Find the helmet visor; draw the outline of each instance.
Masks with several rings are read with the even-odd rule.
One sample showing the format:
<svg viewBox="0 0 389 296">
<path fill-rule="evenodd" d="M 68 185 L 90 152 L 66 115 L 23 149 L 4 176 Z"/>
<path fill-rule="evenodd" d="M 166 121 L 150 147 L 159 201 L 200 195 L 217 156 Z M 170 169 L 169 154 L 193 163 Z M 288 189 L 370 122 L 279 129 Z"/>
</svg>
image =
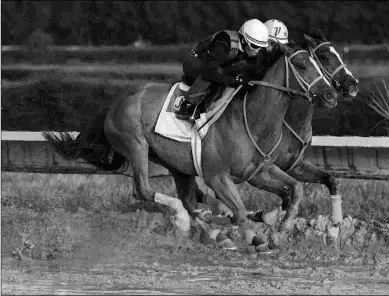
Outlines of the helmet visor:
<svg viewBox="0 0 389 296">
<path fill-rule="evenodd" d="M 250 42 L 246 40 L 247 45 L 253 49 L 253 50 L 257 50 L 258 51 L 261 47 L 255 44 L 251 43 Z"/>
</svg>

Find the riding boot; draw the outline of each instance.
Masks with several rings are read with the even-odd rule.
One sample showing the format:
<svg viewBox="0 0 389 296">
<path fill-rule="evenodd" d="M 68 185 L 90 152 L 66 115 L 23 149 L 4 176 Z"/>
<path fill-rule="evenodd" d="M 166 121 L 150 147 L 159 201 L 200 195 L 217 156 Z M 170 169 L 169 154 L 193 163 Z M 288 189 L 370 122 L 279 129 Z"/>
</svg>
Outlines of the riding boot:
<svg viewBox="0 0 389 296">
<path fill-rule="evenodd" d="M 209 81 L 202 79 L 201 75 L 196 78 L 193 84 L 184 97 L 175 107 L 175 114 L 178 119 L 193 121 L 199 118 L 199 113 L 197 112 L 197 108 L 198 104 L 204 100 L 205 96 L 209 93 L 209 89 L 212 83 Z"/>
</svg>

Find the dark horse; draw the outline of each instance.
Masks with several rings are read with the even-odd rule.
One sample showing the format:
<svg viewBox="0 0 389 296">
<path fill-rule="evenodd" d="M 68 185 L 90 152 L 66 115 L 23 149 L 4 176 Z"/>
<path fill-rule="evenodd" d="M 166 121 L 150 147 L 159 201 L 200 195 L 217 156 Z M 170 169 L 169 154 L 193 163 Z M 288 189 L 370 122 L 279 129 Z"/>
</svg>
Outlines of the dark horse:
<svg viewBox="0 0 389 296">
<path fill-rule="evenodd" d="M 327 186 L 332 200 L 332 228 L 328 228 L 328 234 L 335 240 L 338 234 L 338 225 L 342 219 L 342 215 L 340 203 L 340 196 L 338 195 L 336 182 L 332 175 L 313 165 L 304 157 L 304 152 L 311 143 L 312 131 L 312 118 L 315 104 L 300 96 L 294 96 L 290 105 L 286 112 L 284 125 L 282 131 L 283 137 L 279 147 L 278 154 L 274 153 L 274 164 L 298 181 L 323 184 Z M 303 42 L 303 48 L 309 51 L 311 55 L 316 61 L 324 74 L 333 84 L 338 91 L 340 95 L 353 98 L 357 95 L 359 88 L 358 86 L 359 82 L 347 68 L 332 44 L 324 36 L 319 29 L 316 34 L 305 35 L 305 42 Z M 274 193 L 283 199 L 282 208 L 285 211 L 288 207 L 290 192 L 280 180 L 270 179 L 264 171 L 263 173 L 258 174 L 249 181 L 250 184 L 258 188 Z M 196 183 L 196 197 L 198 202 L 203 202 L 213 204 L 225 209 L 227 208 L 219 202 L 214 200 L 211 196 L 205 196 L 200 190 Z M 263 213 L 258 213 L 253 218 L 257 221 L 263 221 Z"/>
<path fill-rule="evenodd" d="M 243 100 L 235 99 L 229 104 L 222 115 L 210 128 L 202 143 L 202 167 L 204 181 L 233 212 L 234 216 L 232 222 L 241 226 L 240 230 L 245 236 L 245 223 L 247 219 L 247 212 L 235 184 L 248 180 L 259 171 L 267 175 L 268 181 L 284 183 L 291 193 L 291 202 L 283 222 L 285 226 L 297 213 L 297 207 L 302 195 L 302 185 L 272 163 L 270 152 L 276 153 L 281 136 L 285 114 L 292 98 L 283 90 L 276 89 L 288 84 L 292 92 L 302 86 L 308 99 L 315 95 L 329 108 L 336 106 L 338 95 L 307 51 L 294 43 L 289 45 L 280 45 L 283 54 L 265 74 L 263 81 L 276 87 L 253 86 Z M 102 168 L 112 168 L 117 166 L 111 163 L 106 163 L 109 152 L 113 150 L 118 155 L 115 160 L 128 160 L 132 165 L 134 177 L 133 196 L 138 199 L 168 205 L 176 210 L 176 225 L 184 231 L 190 230 L 190 218 L 186 210 L 192 214 L 195 209 L 193 204 L 196 172 L 189 143 L 178 142 L 162 136 L 154 132 L 156 122 L 169 90 L 169 85 L 158 83 L 149 83 L 142 91 L 130 96 L 123 96 L 116 99 L 110 107 L 104 121 L 100 118 L 91 129 L 92 133 L 82 134 L 75 141 L 66 133 L 62 133 L 61 139 L 50 133 L 44 133 L 45 138 L 51 143 L 62 156 L 73 159 L 82 158 Z M 174 178 L 179 199 L 173 198 L 155 191 L 150 186 L 148 176 L 148 159 L 167 168 Z"/>
</svg>

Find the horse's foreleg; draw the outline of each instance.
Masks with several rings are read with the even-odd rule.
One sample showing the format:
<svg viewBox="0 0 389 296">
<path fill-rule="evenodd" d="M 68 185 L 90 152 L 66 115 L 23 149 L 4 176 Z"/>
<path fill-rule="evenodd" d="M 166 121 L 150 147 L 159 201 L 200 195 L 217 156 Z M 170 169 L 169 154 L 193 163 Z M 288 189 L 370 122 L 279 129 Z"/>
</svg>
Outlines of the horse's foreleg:
<svg viewBox="0 0 389 296">
<path fill-rule="evenodd" d="M 247 211 L 242 201 L 238 191 L 237 187 L 232 180 L 229 174 L 224 173 L 214 176 L 209 179 L 205 179 L 206 184 L 214 191 L 216 196 L 228 207 L 231 209 L 234 215 L 233 219 L 235 223 L 239 224 L 247 220 Z"/>
<path fill-rule="evenodd" d="M 300 182 L 299 182 L 290 176 L 275 165 L 271 165 L 268 170 L 268 173 L 271 181 L 279 181 L 274 184 L 279 184 L 278 189 L 282 194 L 279 196 L 286 198 L 289 196 L 288 190 L 291 195 L 289 208 L 288 208 L 280 227 L 281 231 L 285 231 L 289 230 L 290 223 L 296 216 L 298 212 L 298 207 L 303 195 L 303 188 Z M 286 184 L 282 187 L 280 185 L 282 184 Z"/>
<path fill-rule="evenodd" d="M 329 191 L 331 196 L 337 195 L 337 185 L 335 179 L 332 175 L 322 170 L 321 168 L 314 165 L 304 158 L 300 163 L 293 171 L 289 172 L 289 175 L 293 176 L 297 180 L 303 182 L 314 183 L 325 184 Z"/>
<path fill-rule="evenodd" d="M 238 224 L 240 233 L 246 242 L 247 244 L 255 246 L 261 248 L 266 241 L 263 237 L 263 235 L 258 236 L 251 228 L 247 215 L 247 211 L 240 197 L 237 187 L 228 174 L 222 174 L 213 177 L 209 183 L 205 180 L 207 185 L 214 191 L 217 198 L 223 201 L 219 204 L 224 208 L 227 208 L 227 211 L 230 210 L 234 216 L 232 220 Z"/>
<path fill-rule="evenodd" d="M 208 194 L 204 194 L 200 189 L 196 181 L 195 183 L 195 194 L 196 200 L 198 203 L 202 203 L 211 206 L 212 210 L 217 214 L 221 214 L 225 216 L 233 217 L 233 214 L 231 210 L 222 202 L 218 199 Z"/>
<path fill-rule="evenodd" d="M 341 204 L 341 196 L 337 192 L 337 186 L 335 178 L 330 174 L 324 171 L 320 167 L 315 166 L 306 159 L 303 159 L 298 167 L 296 167 L 292 172 L 288 173 L 297 180 L 304 182 L 313 183 L 317 183 L 326 185 L 329 190 L 331 196 L 332 206 L 332 210 L 331 217 L 332 227 L 328 229 L 328 234 L 332 239 L 336 239 L 338 237 L 339 229 L 339 225 L 343 219 L 342 209 Z"/>
<path fill-rule="evenodd" d="M 257 189 L 261 189 L 269 192 L 281 197 L 282 201 L 282 206 L 281 204 L 282 210 L 286 211 L 289 207 L 291 200 L 293 194 L 292 189 L 288 184 L 280 180 L 273 177 L 269 169 L 265 169 L 251 178 L 248 182 L 251 185 L 257 188 Z M 258 212 L 250 218 L 257 222 L 262 222 L 270 224 L 273 224 L 274 221 L 270 222 L 267 221 L 266 216 L 273 216 L 273 214 L 279 212 L 279 208 L 278 208 L 268 213 L 263 213 Z"/>
</svg>

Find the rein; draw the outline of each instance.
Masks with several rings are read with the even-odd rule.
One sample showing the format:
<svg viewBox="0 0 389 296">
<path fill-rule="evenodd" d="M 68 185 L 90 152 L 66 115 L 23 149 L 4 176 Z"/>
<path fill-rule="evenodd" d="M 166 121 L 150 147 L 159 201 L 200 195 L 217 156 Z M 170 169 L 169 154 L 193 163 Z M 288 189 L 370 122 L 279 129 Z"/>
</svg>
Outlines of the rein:
<svg viewBox="0 0 389 296">
<path fill-rule="evenodd" d="M 297 54 L 301 52 L 308 52 L 305 50 L 299 50 L 290 56 L 289 58 L 285 56 L 286 74 L 286 82 L 287 86 L 285 87 L 270 83 L 262 81 L 250 81 L 250 84 L 255 85 L 260 85 L 269 87 L 277 89 L 288 92 L 289 95 L 292 96 L 291 94 L 299 95 L 307 98 L 311 102 L 310 90 L 318 81 L 322 79 L 326 80 L 322 73 L 311 83 L 306 82 L 302 76 L 298 73 L 294 66 L 291 62 L 291 59 Z M 271 155 L 276 149 L 279 145 L 282 139 L 282 131 L 279 139 L 276 144 L 270 152 L 266 154 L 262 151 L 255 141 L 251 133 L 248 125 L 247 118 L 246 106 L 247 92 L 243 101 L 243 111 L 245 126 L 246 131 L 251 141 L 259 153 L 263 156 L 263 160 L 259 164 L 255 170 L 246 178 L 242 181 L 249 181 L 253 176 L 257 174 L 260 169 L 270 160 Z M 307 141 L 302 140 L 299 136 L 284 120 L 284 123 L 291 131 L 297 138 L 299 141 L 303 143 L 303 148 L 294 164 L 287 170 L 289 171 L 293 169 L 301 159 L 310 139 Z M 300 86 L 304 91 L 296 90 L 289 88 L 289 67 L 291 68 L 294 75 Z"/>
<path fill-rule="evenodd" d="M 320 76 L 316 78 L 313 82 L 309 83 L 305 81 L 303 77 L 297 71 L 291 61 L 292 58 L 299 53 L 304 52 L 309 53 L 305 50 L 299 50 L 290 56 L 289 58 L 285 56 L 286 72 L 286 87 L 270 83 L 263 81 L 250 81 L 250 84 L 255 85 L 260 85 L 270 87 L 284 91 L 288 92 L 289 95 L 292 96 L 291 94 L 302 96 L 307 98 L 311 103 L 312 99 L 310 89 L 319 81 L 322 79 L 326 79 L 321 72 Z M 290 67 L 296 79 L 300 86 L 304 91 L 296 90 L 289 88 L 289 69 Z"/>
</svg>

